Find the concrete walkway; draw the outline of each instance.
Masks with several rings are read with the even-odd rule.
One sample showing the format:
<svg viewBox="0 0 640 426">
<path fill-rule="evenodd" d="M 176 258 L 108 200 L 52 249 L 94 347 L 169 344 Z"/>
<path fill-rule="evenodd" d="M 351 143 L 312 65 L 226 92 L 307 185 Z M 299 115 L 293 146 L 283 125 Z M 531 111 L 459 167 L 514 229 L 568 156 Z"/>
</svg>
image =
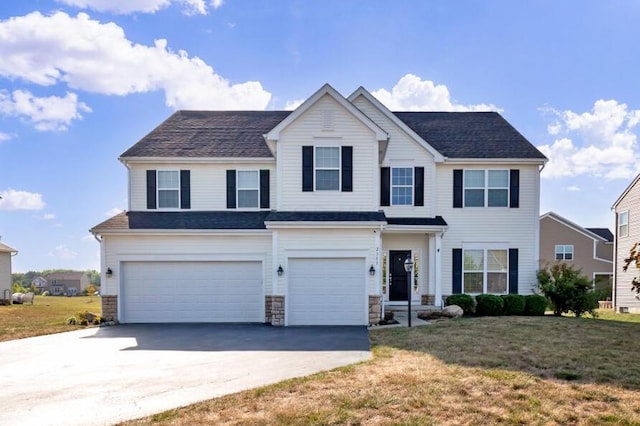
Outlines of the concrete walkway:
<svg viewBox="0 0 640 426">
<path fill-rule="evenodd" d="M 104 425 L 141 417 L 228 394 L 371 359 L 367 327 L 273 327 L 261 325 L 237 325 L 207 324 L 173 325 L 126 325 L 89 329 L 0 343 L 0 390 L 0 423 L 8 425 Z"/>
</svg>

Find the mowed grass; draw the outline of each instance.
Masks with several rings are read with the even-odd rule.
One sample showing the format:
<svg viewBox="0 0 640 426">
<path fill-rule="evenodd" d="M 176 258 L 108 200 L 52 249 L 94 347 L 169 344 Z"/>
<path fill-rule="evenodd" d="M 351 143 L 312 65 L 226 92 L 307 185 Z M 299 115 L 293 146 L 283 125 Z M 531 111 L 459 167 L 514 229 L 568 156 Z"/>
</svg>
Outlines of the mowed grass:
<svg viewBox="0 0 640 426">
<path fill-rule="evenodd" d="M 87 311 L 101 315 L 101 297 L 93 296 L 63 297 L 53 296 L 35 296 L 33 305 L 29 304 L 4 306 L 0 306 L 0 341 L 14 340 L 23 338 L 69 331 L 86 327 L 68 325 L 67 320 L 78 313 Z"/>
<path fill-rule="evenodd" d="M 130 425 L 168 424 L 173 425 L 245 424 L 268 425 L 329 425 L 333 424 L 410 425 L 640 425 L 640 315 L 619 315 L 603 313 L 601 319 L 562 317 L 502 317 L 466 318 L 435 323 L 425 327 L 374 329 L 370 333 L 374 354 L 372 361 L 211 400 L 126 423 Z"/>
</svg>

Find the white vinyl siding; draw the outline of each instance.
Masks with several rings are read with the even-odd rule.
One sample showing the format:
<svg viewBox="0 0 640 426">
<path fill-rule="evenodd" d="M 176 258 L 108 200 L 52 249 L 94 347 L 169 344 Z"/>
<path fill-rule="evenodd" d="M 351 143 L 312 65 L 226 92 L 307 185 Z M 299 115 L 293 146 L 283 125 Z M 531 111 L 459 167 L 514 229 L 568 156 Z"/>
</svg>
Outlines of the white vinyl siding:
<svg viewBox="0 0 640 426">
<path fill-rule="evenodd" d="M 615 253 L 616 267 L 614 281 L 614 298 L 615 306 L 617 310 L 623 307 L 628 308 L 629 312 L 640 313 L 640 300 L 636 298 L 636 293 L 631 291 L 631 283 L 634 277 L 640 276 L 640 270 L 632 263 L 626 272 L 622 270 L 624 263 L 624 259 L 629 257 L 630 251 L 634 244 L 640 241 L 640 181 L 633 183 L 633 185 L 615 207 L 618 223 L 618 228 L 616 232 L 619 237 L 615 239 L 616 248 Z M 620 236 L 620 217 L 626 214 L 627 218 L 627 224 L 626 237 Z"/>
<path fill-rule="evenodd" d="M 276 200 L 276 194 L 277 176 L 275 164 L 267 162 L 263 163 L 231 162 L 227 164 L 215 163 L 177 163 L 172 167 L 176 169 L 185 169 L 190 170 L 191 211 L 217 211 L 226 210 L 226 173 L 227 169 L 246 170 L 259 170 L 266 169 L 270 170 L 270 205 L 274 207 Z M 130 164 L 130 205 L 128 210 L 133 211 L 146 210 L 146 170 L 162 170 L 166 165 L 155 163 Z"/>
<path fill-rule="evenodd" d="M 4 297 L 4 290 L 11 290 L 12 286 L 11 257 L 11 253 L 0 252 L 0 298 Z"/>
</svg>

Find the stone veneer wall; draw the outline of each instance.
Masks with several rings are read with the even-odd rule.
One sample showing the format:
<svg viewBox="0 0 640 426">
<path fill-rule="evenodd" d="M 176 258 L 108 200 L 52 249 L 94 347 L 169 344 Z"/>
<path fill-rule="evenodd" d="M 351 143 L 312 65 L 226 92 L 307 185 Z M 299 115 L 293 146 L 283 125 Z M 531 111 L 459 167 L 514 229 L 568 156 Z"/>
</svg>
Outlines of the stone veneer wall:
<svg viewBox="0 0 640 426">
<path fill-rule="evenodd" d="M 381 313 L 381 297 L 378 295 L 369 295 L 369 325 L 377 324 L 379 322 Z"/>
<path fill-rule="evenodd" d="M 284 296 L 277 296 L 269 295 L 265 297 L 265 322 L 270 324 L 274 326 L 284 326 Z"/>
<path fill-rule="evenodd" d="M 116 295 L 101 295 L 102 311 L 102 318 L 107 321 L 113 321 L 118 322 L 117 301 L 118 296 Z"/>
<path fill-rule="evenodd" d="M 431 306 L 435 305 L 435 295 L 423 294 L 421 296 L 421 305 L 427 305 Z"/>
</svg>

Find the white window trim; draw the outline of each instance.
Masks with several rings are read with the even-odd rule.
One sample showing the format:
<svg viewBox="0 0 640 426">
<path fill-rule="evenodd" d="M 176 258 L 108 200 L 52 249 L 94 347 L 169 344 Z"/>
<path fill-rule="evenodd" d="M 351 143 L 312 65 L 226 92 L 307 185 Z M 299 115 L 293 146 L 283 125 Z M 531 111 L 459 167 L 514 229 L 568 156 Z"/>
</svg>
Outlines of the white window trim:
<svg viewBox="0 0 640 426">
<path fill-rule="evenodd" d="M 254 211 L 260 209 L 260 170 L 256 169 L 243 169 L 239 170 L 236 170 L 236 210 L 241 210 Z M 242 190 L 257 190 L 258 195 L 257 200 L 257 205 L 254 207 L 239 207 L 239 192 Z M 258 176 L 258 181 L 257 188 L 253 189 L 246 188 L 240 189 L 239 186 L 239 172 L 256 172 Z"/>
<path fill-rule="evenodd" d="M 628 237 L 629 235 L 629 212 L 630 211 L 626 210 L 618 213 L 617 234 L 617 236 L 621 238 Z M 623 214 L 626 215 L 626 223 L 623 225 L 620 224 L 620 219 Z M 626 231 L 624 235 L 620 232 L 620 230 L 621 226 L 626 225 Z"/>
<path fill-rule="evenodd" d="M 405 166 L 400 165 L 396 166 L 390 166 L 390 187 L 389 191 L 390 205 L 400 207 L 410 207 L 414 206 L 415 200 L 415 170 L 414 166 Z M 393 169 L 411 169 L 412 184 L 410 185 L 411 189 L 411 204 L 393 204 L 393 190 L 394 186 L 397 187 L 408 187 L 408 185 L 393 185 Z"/>
<path fill-rule="evenodd" d="M 502 244 L 493 243 L 493 244 L 482 245 L 476 244 L 468 244 L 463 246 L 462 257 L 463 258 L 462 265 L 462 293 L 473 295 L 487 293 L 488 287 L 488 272 L 503 272 L 501 271 L 489 271 L 487 267 L 488 265 L 488 257 L 487 252 L 490 250 L 498 250 L 505 251 L 507 255 L 506 282 L 506 288 L 504 293 L 490 293 L 493 294 L 508 294 L 509 290 L 509 249 Z M 482 293 L 471 293 L 465 291 L 465 279 L 464 256 L 466 250 L 483 250 L 483 257 L 484 263 L 482 272 L 483 276 L 482 283 L 483 286 Z M 471 272 L 477 273 L 480 271 L 468 271 Z"/>
<path fill-rule="evenodd" d="M 558 244 L 556 245 L 555 246 L 555 260 L 568 261 L 572 261 L 575 259 L 574 250 L 574 245 L 570 244 Z M 571 259 L 567 259 L 566 257 L 569 252 L 565 249 L 568 247 L 572 248 L 571 249 L 570 253 L 571 255 Z M 562 254 L 562 259 L 557 259 L 557 254 Z M 562 248 L 562 251 L 559 251 L 558 248 Z"/>
<path fill-rule="evenodd" d="M 340 145 L 325 145 L 319 144 L 314 146 L 314 152 L 313 159 L 314 163 L 313 172 L 313 177 L 314 191 L 327 192 L 340 192 L 342 187 L 342 168 L 341 170 L 342 162 L 342 150 Z M 338 151 L 338 168 L 317 167 L 317 148 L 336 148 Z M 317 178 L 317 170 L 338 170 L 338 184 L 336 189 L 318 189 L 317 186 L 318 179 Z"/>
<path fill-rule="evenodd" d="M 463 169 L 462 187 L 463 203 L 463 208 L 481 208 L 502 209 L 509 208 L 510 190 L 511 186 L 509 169 L 497 168 L 489 168 L 485 169 Z M 466 193 L 467 187 L 465 184 L 465 175 L 467 171 L 484 171 L 484 185 L 483 190 L 484 202 L 483 206 L 466 206 Z M 489 198 L 489 189 L 506 189 L 507 193 L 507 202 L 505 206 L 488 206 Z M 489 171 L 507 171 L 507 183 L 506 187 L 489 187 Z M 481 189 L 481 187 L 471 187 L 467 189 Z"/>
<path fill-rule="evenodd" d="M 156 172 L 156 208 L 160 210 L 180 210 L 181 198 L 181 177 L 180 170 L 172 169 L 157 169 Z M 177 190 L 178 196 L 178 203 L 177 207 L 160 207 L 160 190 Z M 160 188 L 159 181 L 159 176 L 160 172 L 173 172 L 177 173 L 178 179 L 177 189 L 169 188 Z"/>
</svg>

